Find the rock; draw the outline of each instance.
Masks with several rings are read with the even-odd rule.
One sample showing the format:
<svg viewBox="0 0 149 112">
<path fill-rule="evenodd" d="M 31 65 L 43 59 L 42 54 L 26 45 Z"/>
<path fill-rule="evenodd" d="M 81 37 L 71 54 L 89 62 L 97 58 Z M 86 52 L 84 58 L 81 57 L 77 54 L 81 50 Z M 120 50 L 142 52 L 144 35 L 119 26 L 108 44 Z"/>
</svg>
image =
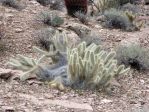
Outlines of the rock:
<svg viewBox="0 0 149 112">
<path fill-rule="evenodd" d="M 0 68 L 0 78 L 6 80 L 7 80 L 11 77 L 14 75 L 12 74 L 10 69 L 4 69 Z"/>
<path fill-rule="evenodd" d="M 23 32 L 23 29 L 19 28 L 16 28 L 15 31 L 16 33 L 20 33 Z"/>
<path fill-rule="evenodd" d="M 73 31 L 81 38 L 85 36 L 86 35 L 87 35 L 91 33 L 91 29 L 88 27 L 82 24 L 77 23 L 74 23 L 70 24 L 66 27 L 69 29 Z"/>
<path fill-rule="evenodd" d="M 102 105 L 103 104 L 110 103 L 114 102 L 112 100 L 105 99 L 101 100 Z"/>
<path fill-rule="evenodd" d="M 15 109 L 13 107 L 9 106 L 2 106 L 2 111 L 5 112 L 15 112 Z"/>
<path fill-rule="evenodd" d="M 17 70 L 6 69 L 0 68 L 0 78 L 6 80 L 11 79 L 15 79 L 21 76 L 19 75 L 23 73 L 24 72 Z"/>
</svg>

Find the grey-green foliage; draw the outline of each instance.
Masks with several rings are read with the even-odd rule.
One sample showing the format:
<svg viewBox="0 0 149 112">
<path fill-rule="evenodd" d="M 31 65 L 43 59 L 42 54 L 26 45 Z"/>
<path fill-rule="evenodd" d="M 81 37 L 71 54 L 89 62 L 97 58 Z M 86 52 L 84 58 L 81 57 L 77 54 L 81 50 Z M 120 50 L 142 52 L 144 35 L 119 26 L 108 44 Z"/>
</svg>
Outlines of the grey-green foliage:
<svg viewBox="0 0 149 112">
<path fill-rule="evenodd" d="M 42 5 L 45 6 L 50 4 L 51 2 L 51 0 L 35 0 L 38 2 Z"/>
<path fill-rule="evenodd" d="M 145 48 L 140 46 L 141 45 L 135 44 L 131 44 L 128 46 L 119 46 L 117 49 L 117 59 L 119 63 L 119 64 L 123 64 L 127 66 L 130 66 L 135 69 L 140 70 L 149 70 L 149 50 Z"/>
<path fill-rule="evenodd" d="M 143 24 L 137 25 L 136 21 L 135 23 L 136 15 L 134 15 L 130 12 L 121 11 L 116 9 L 109 9 L 111 10 L 106 10 L 104 14 L 105 18 L 104 26 L 111 28 L 116 28 L 121 29 L 127 31 L 135 31 L 140 30 L 140 29 L 142 25 Z"/>
<path fill-rule="evenodd" d="M 89 15 L 85 14 L 81 12 L 76 12 L 75 15 L 79 20 L 81 22 L 84 24 L 88 24 L 89 20 Z"/>
<path fill-rule="evenodd" d="M 133 4 L 128 3 L 126 4 L 121 7 L 120 6 L 120 10 L 125 11 L 130 11 L 135 14 L 139 14 L 141 11 L 138 6 Z"/>
<path fill-rule="evenodd" d="M 23 7 L 19 2 L 18 0 L 1 0 L 0 3 L 2 3 L 2 5 L 8 6 L 19 10 L 23 9 Z"/>
<path fill-rule="evenodd" d="M 38 45 L 39 45 L 43 48 L 48 51 L 50 49 L 50 45 L 54 45 L 53 42 L 53 40 L 52 40 L 55 33 L 56 32 L 55 29 L 51 28 L 44 28 L 42 29 L 41 29 L 36 32 L 34 38 L 35 36 L 35 41 L 37 44 Z"/>
<path fill-rule="evenodd" d="M 120 74 L 126 73 L 129 69 L 130 68 L 125 69 L 124 65 L 117 66 L 117 60 L 114 59 L 116 54 L 114 51 L 108 52 L 101 50 L 101 46 L 99 46 L 95 44 L 91 44 L 91 45 L 87 47 L 85 42 L 80 43 L 77 48 L 70 49 L 69 48 L 67 52 L 68 60 L 68 77 L 74 86 L 77 85 L 81 83 L 80 87 L 85 88 L 93 88 L 97 87 L 98 88 L 102 87 L 106 87 L 110 85 L 110 81 L 116 76 Z"/>
<path fill-rule="evenodd" d="M 55 27 L 62 25 L 64 23 L 64 19 L 59 16 L 57 16 L 59 15 L 54 12 L 52 12 L 52 13 L 48 11 L 43 11 L 45 12 L 41 12 L 37 17 L 37 21 L 42 22 L 45 24 Z"/>
</svg>

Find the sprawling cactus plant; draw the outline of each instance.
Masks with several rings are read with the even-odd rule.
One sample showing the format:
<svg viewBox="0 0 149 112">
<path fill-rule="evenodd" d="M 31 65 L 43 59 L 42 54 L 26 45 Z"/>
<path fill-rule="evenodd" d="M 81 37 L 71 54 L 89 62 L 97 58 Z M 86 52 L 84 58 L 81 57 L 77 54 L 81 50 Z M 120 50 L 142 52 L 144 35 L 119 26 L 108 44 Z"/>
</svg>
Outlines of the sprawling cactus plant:
<svg viewBox="0 0 149 112">
<path fill-rule="evenodd" d="M 88 46 L 87 46 L 86 42 L 84 42 L 80 43 L 77 47 L 72 48 L 67 46 L 67 39 L 61 39 L 66 41 L 61 41 L 57 32 L 57 34 L 54 38 L 54 42 L 56 49 L 56 51 L 53 50 L 53 47 L 51 47 L 50 51 L 44 51 L 36 47 L 33 48 L 38 52 L 42 54 L 40 59 L 38 60 L 28 58 L 21 56 L 20 56 L 19 60 L 14 60 L 13 58 L 9 64 L 13 65 L 15 67 L 24 71 L 25 71 L 25 74 L 20 79 L 25 80 L 30 77 L 29 76 L 30 73 L 36 73 L 36 76 L 40 79 L 44 80 L 45 81 L 50 81 L 50 86 L 55 87 L 61 90 L 63 90 L 65 86 L 69 86 L 73 88 L 86 89 L 92 89 L 105 88 L 109 86 L 111 82 L 112 79 L 117 76 L 117 75 L 126 73 L 129 69 L 129 68 L 125 69 L 124 65 L 117 66 L 117 60 L 114 59 L 116 54 L 114 51 L 108 52 L 105 51 L 100 48 L 102 47 L 93 43 Z M 57 63 L 54 67 L 46 68 L 41 67 L 42 62 L 46 59 L 46 62 L 49 57 L 51 57 L 54 62 Z"/>
<path fill-rule="evenodd" d="M 85 88 L 92 87 L 90 88 L 101 87 L 105 87 L 109 85 L 112 78 L 114 78 L 116 75 L 126 73 L 129 69 L 130 68 L 126 69 L 125 70 L 124 65 L 117 66 L 117 62 L 114 58 L 116 53 L 114 51 L 108 52 L 105 51 L 101 49 L 101 46 L 97 46 L 96 44 L 91 44 L 90 46 L 86 47 L 86 43 L 84 42 L 83 42 L 76 48 L 72 49 L 68 49 L 67 53 L 68 59 L 68 71 L 69 71 L 68 75 L 69 75 L 68 77 L 71 81 L 74 84 L 82 82 L 80 83 L 83 85 L 79 86 Z"/>
<path fill-rule="evenodd" d="M 38 70 L 37 69 L 41 68 L 43 61 L 43 60 L 47 59 L 48 61 L 48 58 L 51 58 L 54 63 L 57 63 L 58 62 L 60 57 L 59 56 L 59 52 L 63 52 L 62 53 L 66 50 L 66 48 L 68 41 L 66 38 L 67 38 L 65 34 L 66 33 L 60 33 L 57 31 L 53 39 L 56 50 L 55 51 L 53 46 L 50 46 L 50 47 L 49 51 L 42 51 L 44 50 L 37 48 L 39 47 L 33 47 L 34 51 L 42 55 L 41 56 L 39 59 L 36 59 L 30 58 L 20 55 L 18 55 L 18 59 L 10 59 L 10 62 L 7 63 L 17 69 L 24 71 L 24 74 L 21 75 L 20 79 L 23 81 L 31 77 L 30 74 L 34 73 Z"/>
</svg>

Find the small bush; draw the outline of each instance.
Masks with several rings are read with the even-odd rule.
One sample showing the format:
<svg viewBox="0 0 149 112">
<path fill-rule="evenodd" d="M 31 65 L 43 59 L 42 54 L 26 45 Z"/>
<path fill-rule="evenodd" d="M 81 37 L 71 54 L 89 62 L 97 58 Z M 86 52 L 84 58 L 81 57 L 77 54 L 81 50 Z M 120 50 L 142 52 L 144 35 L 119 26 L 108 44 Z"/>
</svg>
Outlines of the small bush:
<svg viewBox="0 0 149 112">
<path fill-rule="evenodd" d="M 37 44 L 40 44 L 41 47 L 48 51 L 49 51 L 50 47 L 50 45 L 53 45 L 52 38 L 55 32 L 55 30 L 51 28 L 46 28 L 42 29 L 38 31 L 37 32 L 35 35 L 35 39 Z"/>
<path fill-rule="evenodd" d="M 126 66 L 130 66 L 135 69 L 138 70 L 149 70 L 149 50 L 148 50 L 144 48 L 139 45 L 135 44 L 132 44 L 128 46 L 119 46 L 117 50 L 117 58 L 119 63 L 121 64 L 125 64 Z"/>
<path fill-rule="evenodd" d="M 109 28 L 113 28 L 120 29 L 127 31 L 135 31 L 140 30 L 141 26 L 142 25 L 137 25 L 135 22 L 136 16 L 129 12 L 120 11 L 116 9 L 112 9 L 105 11 L 104 15 L 105 17 L 105 22 L 104 26 Z"/>
<path fill-rule="evenodd" d="M 16 0 L 4 0 L 0 1 L 2 4 L 2 5 L 14 8 L 20 10 L 24 9 L 23 8 L 23 6 Z"/>
<path fill-rule="evenodd" d="M 130 11 L 135 14 L 140 12 L 139 8 L 137 6 L 133 4 L 128 3 L 128 4 L 123 5 L 120 9 L 123 11 Z"/>
<path fill-rule="evenodd" d="M 122 5 L 129 3 L 134 4 L 138 4 L 142 2 L 144 0 L 119 0 L 119 4 Z"/>
<path fill-rule="evenodd" d="M 81 22 L 84 24 L 87 24 L 89 20 L 89 16 L 85 14 L 80 12 L 76 12 L 75 15 L 79 20 Z"/>
<path fill-rule="evenodd" d="M 61 1 L 59 0 L 51 0 L 50 7 L 51 9 L 56 10 L 62 10 L 62 9 L 64 6 L 64 4 L 62 0 Z"/>
<path fill-rule="evenodd" d="M 51 2 L 51 0 L 36 0 L 37 2 L 44 6 L 49 5 Z"/>
<path fill-rule="evenodd" d="M 51 13 L 47 11 L 43 12 L 42 12 L 38 15 L 37 20 L 38 21 L 39 21 L 45 24 L 55 27 L 59 26 L 64 23 L 64 22 L 63 18 L 59 17 L 57 14 Z"/>
</svg>

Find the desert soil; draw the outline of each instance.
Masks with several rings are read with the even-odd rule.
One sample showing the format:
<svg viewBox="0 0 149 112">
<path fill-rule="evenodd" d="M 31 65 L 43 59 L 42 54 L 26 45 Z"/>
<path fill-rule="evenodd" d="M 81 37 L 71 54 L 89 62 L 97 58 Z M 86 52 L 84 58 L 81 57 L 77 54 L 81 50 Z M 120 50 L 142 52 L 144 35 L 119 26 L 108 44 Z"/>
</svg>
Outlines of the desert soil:
<svg viewBox="0 0 149 112">
<path fill-rule="evenodd" d="M 95 91 L 81 91 L 73 90 L 69 88 L 65 91 L 60 91 L 49 87 L 37 81 L 30 80 L 25 83 L 20 82 L 19 80 L 15 80 L 9 81 L 0 80 L 0 112 L 149 112 L 149 73 L 140 73 L 132 69 L 129 74 L 122 76 L 118 79 L 120 86 L 113 87 L 113 91 L 111 93 L 107 93 Z M 35 19 L 38 13 L 44 10 L 48 10 L 48 7 L 44 7 L 42 6 L 34 0 L 22 0 L 27 7 L 21 11 L 18 11 L 12 8 L 0 6 L 1 7 L 5 8 L 5 12 L 7 24 L 6 31 L 7 32 L 6 37 L 2 39 L 6 44 L 6 50 L 2 53 L 0 53 L 0 68 L 8 68 L 6 64 L 10 58 L 17 56 L 17 54 L 22 54 L 31 57 L 36 57 L 36 53 L 33 52 L 32 48 L 35 44 L 34 39 L 34 33 L 39 29 L 43 27 L 48 27 L 36 22 Z M 111 30 L 103 28 L 99 25 L 90 23 L 89 27 L 99 32 L 102 41 L 104 46 L 109 49 L 109 48 L 113 48 L 118 45 L 122 42 L 133 41 L 137 41 L 141 42 L 142 46 L 149 48 L 149 25 L 141 29 L 141 31 L 133 32 L 125 32 L 118 30 Z M 63 15 L 68 19 L 68 23 L 66 21 L 65 25 L 70 23 L 74 19 L 67 16 L 65 11 Z M 144 6 L 144 9 L 149 9 L 149 6 Z"/>
</svg>

